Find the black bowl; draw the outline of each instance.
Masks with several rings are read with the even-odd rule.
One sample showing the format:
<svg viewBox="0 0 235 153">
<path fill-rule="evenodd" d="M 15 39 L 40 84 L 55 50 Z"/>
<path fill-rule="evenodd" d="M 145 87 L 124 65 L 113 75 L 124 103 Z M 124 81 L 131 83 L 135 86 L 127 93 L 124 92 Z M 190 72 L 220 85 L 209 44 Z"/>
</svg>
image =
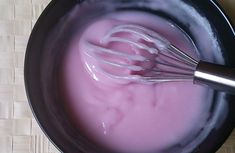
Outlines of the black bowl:
<svg viewBox="0 0 235 153">
<path fill-rule="evenodd" d="M 42 129 L 48 137 L 62 152 L 71 153 L 75 153 L 79 152 L 84 153 L 99 153 L 103 152 L 106 153 L 110 152 L 94 144 L 76 130 L 68 119 L 63 103 L 63 101 L 58 90 L 59 87 L 58 76 L 60 72 L 58 67 L 60 58 L 63 54 L 62 50 L 67 47 L 70 39 L 66 39 L 61 48 L 55 48 L 58 52 L 45 52 L 45 42 L 49 39 L 49 35 L 54 29 L 59 22 L 61 22 L 61 18 L 67 15 L 68 12 L 73 9 L 76 4 L 85 2 L 83 0 L 52 0 L 52 1 L 41 15 L 34 28 L 28 43 L 25 61 L 25 84 L 28 97 L 33 113 Z M 183 0 L 188 4 L 195 8 L 201 14 L 208 19 L 214 30 L 220 43 L 223 47 L 222 51 L 226 64 L 235 67 L 235 34 L 232 26 L 227 18 L 217 3 L 211 0 Z M 235 124 L 235 96 L 226 94 L 226 99 L 229 104 L 229 110 L 221 127 L 213 130 L 210 134 L 194 151 L 196 153 L 213 153 L 223 144 L 233 129 Z M 187 32 L 187 25 L 180 25 L 184 27 Z M 66 33 L 73 33 L 69 29 Z"/>
</svg>

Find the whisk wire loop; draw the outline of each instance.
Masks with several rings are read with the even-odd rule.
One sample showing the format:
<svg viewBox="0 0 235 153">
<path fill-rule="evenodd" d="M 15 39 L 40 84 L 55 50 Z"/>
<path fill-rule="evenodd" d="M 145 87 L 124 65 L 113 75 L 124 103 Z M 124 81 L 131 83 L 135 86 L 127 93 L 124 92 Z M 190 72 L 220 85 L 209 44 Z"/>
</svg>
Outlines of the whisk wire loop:
<svg viewBox="0 0 235 153">
<path fill-rule="evenodd" d="M 114 74 L 101 68 L 100 69 L 104 74 L 110 77 L 117 79 L 121 79 L 134 81 L 151 82 L 158 83 L 162 82 L 181 81 L 189 81 L 193 79 L 193 74 L 198 63 L 199 62 L 172 44 L 165 38 L 156 32 L 147 28 L 137 25 L 127 24 L 116 26 L 109 31 L 103 38 L 100 42 L 100 46 L 91 42 L 87 42 L 87 43 L 91 49 L 86 54 L 102 63 L 111 66 L 126 69 L 133 71 L 144 71 L 149 73 L 137 73 L 124 75 Z M 155 56 L 154 60 L 142 55 L 120 51 L 113 49 L 107 48 L 111 43 L 115 43 L 127 45 L 134 48 L 144 51 L 150 54 Z M 99 57 L 98 53 L 102 53 L 127 59 L 127 60 L 131 62 L 125 64 L 115 61 L 110 61 L 110 59 L 105 59 L 105 57 Z M 136 62 L 153 62 L 155 67 L 147 68 L 141 65 L 132 64 Z M 123 37 L 127 35 L 129 37 Z M 151 43 L 151 45 L 148 44 Z"/>
</svg>

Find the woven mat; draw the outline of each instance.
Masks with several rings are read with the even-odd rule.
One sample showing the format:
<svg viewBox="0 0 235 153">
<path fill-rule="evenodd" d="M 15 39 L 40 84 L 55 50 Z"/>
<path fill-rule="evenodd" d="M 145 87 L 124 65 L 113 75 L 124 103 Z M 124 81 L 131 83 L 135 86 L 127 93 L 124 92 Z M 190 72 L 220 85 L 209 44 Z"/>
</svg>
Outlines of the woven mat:
<svg viewBox="0 0 235 153">
<path fill-rule="evenodd" d="M 0 153 L 59 153 L 52 144 L 51 144 L 41 131 L 32 115 L 29 107 L 27 101 L 24 88 L 23 73 L 23 64 L 25 51 L 28 38 L 34 24 L 40 14 L 50 0 L 0 0 Z M 235 153 L 235 132 L 234 132 L 218 153 Z M 221 0 L 223 5 L 235 21 L 235 0 Z"/>
</svg>

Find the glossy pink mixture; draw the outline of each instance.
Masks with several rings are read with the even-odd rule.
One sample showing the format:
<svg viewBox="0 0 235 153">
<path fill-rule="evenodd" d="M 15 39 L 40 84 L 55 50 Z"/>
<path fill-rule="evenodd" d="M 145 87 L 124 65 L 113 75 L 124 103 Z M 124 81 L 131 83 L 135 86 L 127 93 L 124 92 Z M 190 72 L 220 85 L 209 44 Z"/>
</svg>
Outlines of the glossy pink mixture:
<svg viewBox="0 0 235 153">
<path fill-rule="evenodd" d="M 196 56 L 194 47 L 183 33 L 179 29 L 169 22 L 161 18 L 149 14 L 134 12 L 122 12 L 124 13 L 113 14 L 104 17 L 91 24 L 85 31 L 74 40 L 66 57 L 64 63 L 64 69 L 63 69 L 65 89 L 68 99 L 66 104 L 75 121 L 79 128 L 83 130 L 86 135 L 101 145 L 116 151 L 123 153 L 148 153 L 157 152 L 161 153 L 166 149 L 175 145 L 184 143 L 192 140 L 193 138 L 204 126 L 209 113 L 205 104 L 205 98 L 208 90 L 200 86 L 195 85 L 191 82 L 168 83 L 156 84 L 152 85 L 148 84 L 135 83 L 127 81 L 121 81 L 109 78 L 97 69 L 97 62 L 92 58 L 87 56 L 85 52 L 90 49 L 86 44 L 87 41 L 92 41 L 99 44 L 101 39 L 113 26 L 125 23 L 133 23 L 148 27 L 159 32 L 181 49 L 186 51 L 193 56 Z M 115 46 L 118 48 L 122 46 Z"/>
</svg>

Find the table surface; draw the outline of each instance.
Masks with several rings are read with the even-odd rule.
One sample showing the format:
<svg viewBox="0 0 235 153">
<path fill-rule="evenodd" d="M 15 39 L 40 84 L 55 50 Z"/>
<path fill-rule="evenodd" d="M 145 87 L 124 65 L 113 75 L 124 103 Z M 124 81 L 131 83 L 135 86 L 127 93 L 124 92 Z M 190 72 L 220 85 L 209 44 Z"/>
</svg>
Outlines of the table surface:
<svg viewBox="0 0 235 153">
<path fill-rule="evenodd" d="M 51 0 L 0 0 L 0 150 L 1 153 L 58 153 L 57 149 L 51 144 L 41 131 L 33 117 L 27 102 L 27 100 L 24 88 L 23 73 L 23 68 L 24 56 L 28 38 L 35 22 L 42 11 L 49 2 Z M 235 153 L 235 130 L 232 135 L 218 152 L 219 153 Z M 235 0 L 220 0 L 220 2 L 235 23 Z"/>
</svg>

